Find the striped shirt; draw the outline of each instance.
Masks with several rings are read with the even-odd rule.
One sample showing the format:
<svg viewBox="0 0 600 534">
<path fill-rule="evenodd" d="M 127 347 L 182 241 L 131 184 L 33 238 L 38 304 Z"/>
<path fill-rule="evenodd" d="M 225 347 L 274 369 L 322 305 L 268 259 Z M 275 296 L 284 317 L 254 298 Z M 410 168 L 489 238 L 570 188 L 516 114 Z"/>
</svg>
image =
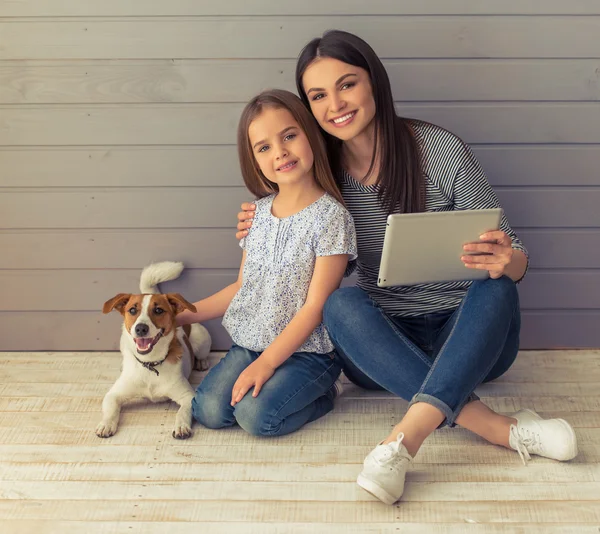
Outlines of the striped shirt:
<svg viewBox="0 0 600 534">
<path fill-rule="evenodd" d="M 472 281 L 421 284 L 412 286 L 377 287 L 377 282 L 387 220 L 387 211 L 381 207 L 378 197 L 378 185 L 362 185 L 344 171 L 339 184 L 345 203 L 355 222 L 358 250 L 358 259 L 355 263 L 358 275 L 357 286 L 364 290 L 390 316 L 415 316 L 458 308 Z M 426 184 L 426 212 L 495 208 L 500 207 L 497 197 L 489 184 L 484 172 L 469 147 L 455 135 L 438 126 L 411 119 L 409 123 L 414 131 L 419 147 Z M 503 215 L 500 228 L 512 238 L 512 248 L 522 251 L 528 258 L 527 251 Z"/>
</svg>

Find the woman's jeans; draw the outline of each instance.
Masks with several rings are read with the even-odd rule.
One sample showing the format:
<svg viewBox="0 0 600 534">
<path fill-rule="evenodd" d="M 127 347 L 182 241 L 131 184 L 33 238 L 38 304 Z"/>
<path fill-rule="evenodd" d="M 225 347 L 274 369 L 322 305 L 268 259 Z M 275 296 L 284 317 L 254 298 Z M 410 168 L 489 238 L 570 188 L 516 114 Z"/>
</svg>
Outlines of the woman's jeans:
<svg viewBox="0 0 600 534">
<path fill-rule="evenodd" d="M 192 411 L 194 419 L 206 427 L 214 429 L 232 426 L 237 422 L 248 433 L 259 436 L 274 436 L 283 435 L 296 431 L 305 424 L 320 418 L 332 410 L 334 394 L 331 388 L 341 372 L 341 360 L 337 354 L 294 353 L 277 369 L 272 377 L 264 384 L 257 397 L 252 397 L 253 387 L 235 407 L 231 406 L 232 389 L 240 374 L 262 354 L 234 345 L 223 359 L 209 372 L 197 389 L 192 404 Z"/>
<path fill-rule="evenodd" d="M 388 316 L 364 291 L 356 287 L 341 288 L 334 292 L 327 301 L 324 309 L 324 322 L 343 362 L 343 370 L 349 380 L 366 389 L 385 389 L 411 403 L 424 402 L 437 407 L 444 415 L 446 425 L 454 427 L 456 418 L 465 404 L 479 398 L 473 392 L 480 384 L 494 379 L 505 373 L 513 363 L 518 353 L 520 325 L 519 301 L 515 283 L 507 276 L 476 282 L 471 285 L 459 307 L 453 310 L 408 318 Z"/>
</svg>

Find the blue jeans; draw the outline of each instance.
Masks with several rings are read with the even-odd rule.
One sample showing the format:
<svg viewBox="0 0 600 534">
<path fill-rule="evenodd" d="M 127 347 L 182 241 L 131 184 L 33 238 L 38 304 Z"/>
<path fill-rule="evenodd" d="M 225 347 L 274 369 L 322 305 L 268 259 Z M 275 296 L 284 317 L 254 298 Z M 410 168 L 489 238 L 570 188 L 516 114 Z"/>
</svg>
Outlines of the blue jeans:
<svg viewBox="0 0 600 534">
<path fill-rule="evenodd" d="M 194 419 L 206 427 L 214 429 L 232 426 L 237 422 L 248 433 L 259 436 L 275 436 L 288 434 L 297 430 L 307 423 L 317 420 L 332 410 L 334 394 L 331 388 L 341 372 L 341 362 L 338 354 L 295 353 L 278 368 L 273 375 L 264 385 L 257 397 L 252 397 L 253 387 L 234 408 L 230 405 L 233 386 L 244 369 L 262 354 L 234 345 L 223 359 L 209 372 L 197 389 L 192 404 L 192 411 Z"/>
<path fill-rule="evenodd" d="M 515 283 L 507 277 L 473 282 L 457 309 L 410 318 L 389 316 L 362 290 L 356 287 L 341 288 L 334 292 L 327 301 L 324 309 L 324 322 L 344 364 L 343 370 L 349 380 L 366 389 L 384 389 L 410 402 L 425 402 L 438 408 L 444 415 L 446 425 L 455 427 L 455 420 L 465 404 L 479 398 L 474 393 L 476 387 L 505 373 L 515 360 L 519 348 L 520 316 L 519 301 Z"/>
</svg>

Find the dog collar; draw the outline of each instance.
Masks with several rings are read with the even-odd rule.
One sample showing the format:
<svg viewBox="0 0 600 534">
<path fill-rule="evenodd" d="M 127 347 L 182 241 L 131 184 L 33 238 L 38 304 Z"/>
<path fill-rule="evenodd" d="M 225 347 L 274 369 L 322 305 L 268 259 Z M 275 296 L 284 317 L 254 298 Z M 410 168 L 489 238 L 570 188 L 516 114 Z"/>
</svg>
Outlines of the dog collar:
<svg viewBox="0 0 600 534">
<path fill-rule="evenodd" d="M 163 360 L 152 362 L 146 362 L 142 361 L 139 359 L 134 354 L 134 356 L 139 363 L 144 367 L 150 371 L 154 372 L 158 377 L 159 375 L 158 369 L 154 368 L 162 364 L 166 359 L 166 356 Z"/>
</svg>

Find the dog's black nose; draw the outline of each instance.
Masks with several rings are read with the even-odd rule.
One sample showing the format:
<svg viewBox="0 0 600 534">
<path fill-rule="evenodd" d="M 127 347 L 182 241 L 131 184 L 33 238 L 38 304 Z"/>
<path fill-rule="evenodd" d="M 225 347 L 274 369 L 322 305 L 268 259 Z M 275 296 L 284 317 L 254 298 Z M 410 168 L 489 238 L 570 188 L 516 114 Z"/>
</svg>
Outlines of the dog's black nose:
<svg viewBox="0 0 600 534">
<path fill-rule="evenodd" d="M 140 323 L 141 324 L 137 324 L 135 328 L 135 332 L 138 337 L 144 337 L 148 334 L 149 328 L 146 324 Z"/>
</svg>

